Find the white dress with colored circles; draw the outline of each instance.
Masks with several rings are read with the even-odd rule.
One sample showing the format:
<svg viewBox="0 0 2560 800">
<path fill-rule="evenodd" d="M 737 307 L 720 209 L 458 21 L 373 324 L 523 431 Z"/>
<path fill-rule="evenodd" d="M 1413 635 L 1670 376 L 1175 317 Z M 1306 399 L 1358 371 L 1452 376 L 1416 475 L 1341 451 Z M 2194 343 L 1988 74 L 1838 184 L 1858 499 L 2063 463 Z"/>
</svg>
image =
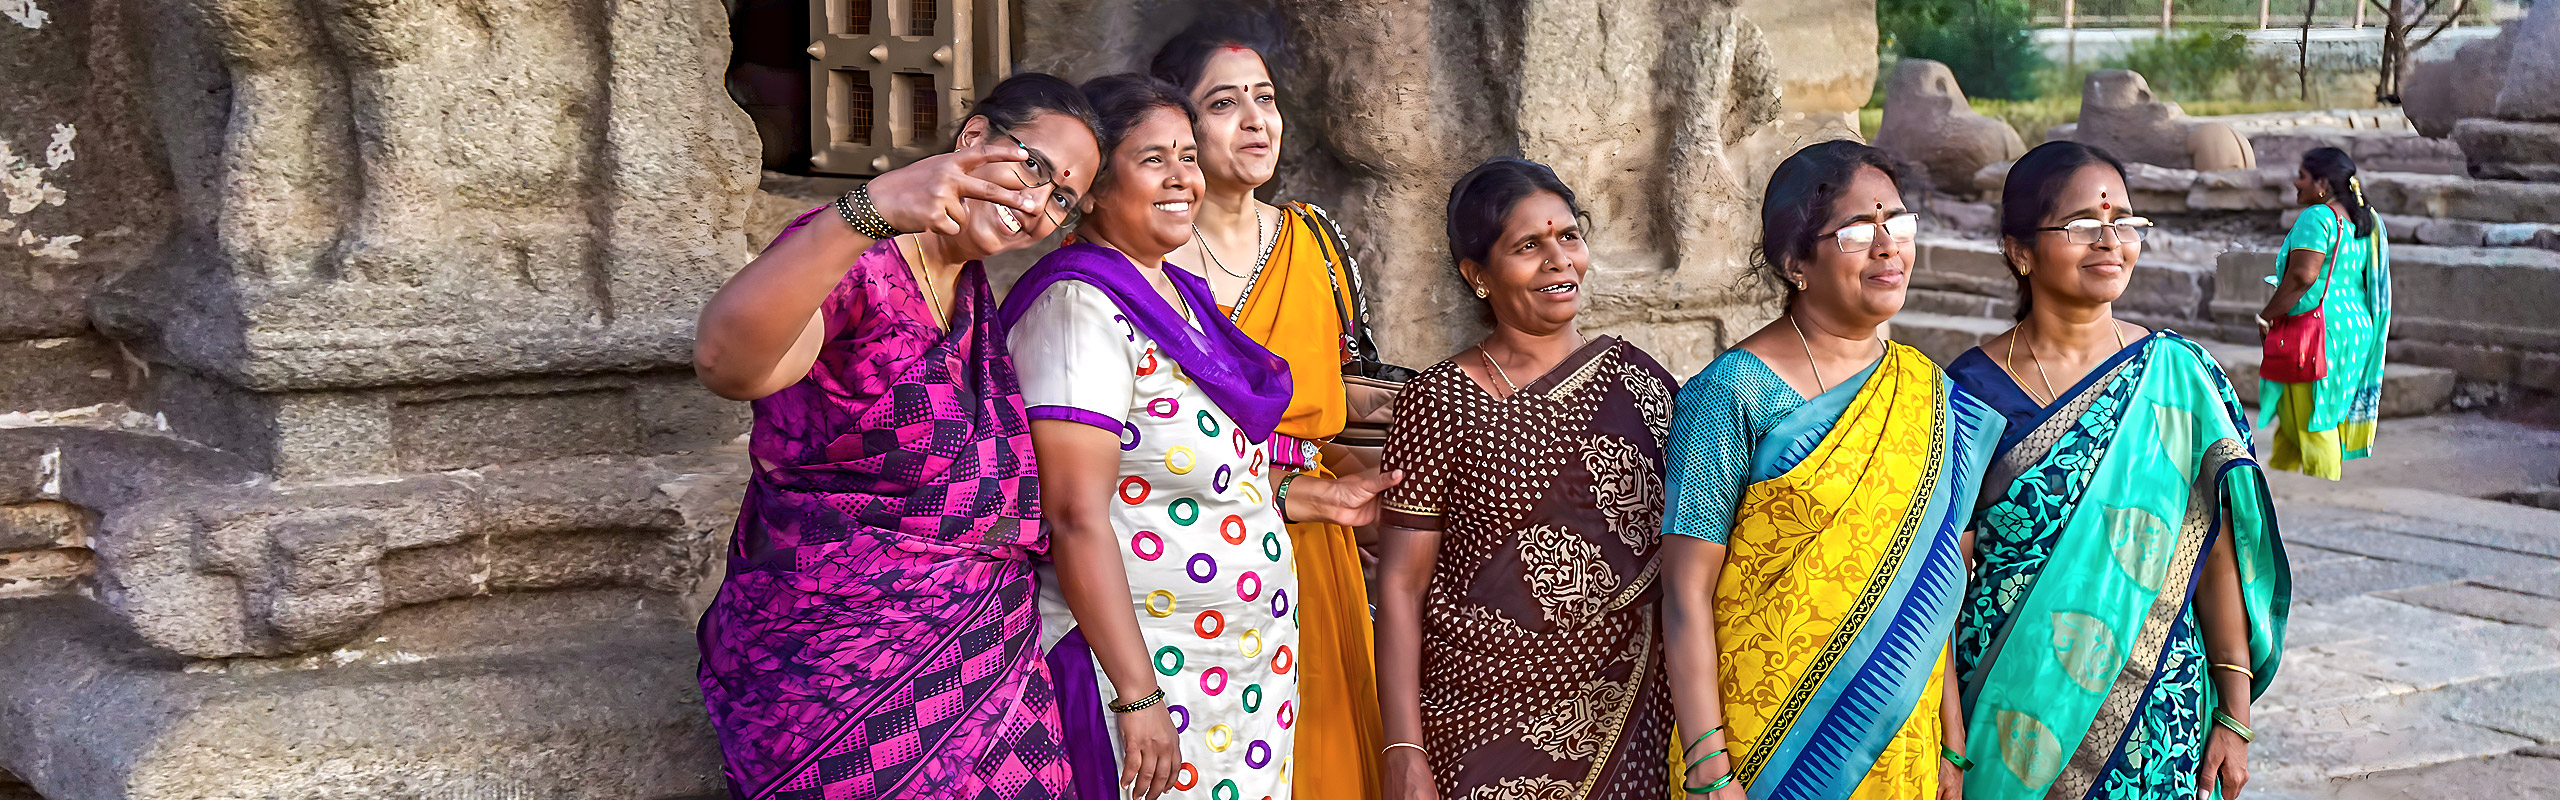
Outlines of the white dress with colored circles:
<svg viewBox="0 0 2560 800">
<path fill-rule="evenodd" d="M 1292 729 L 1296 714 L 1296 621 L 1291 604 L 1298 585 L 1290 537 L 1271 501 L 1265 446 L 1250 442 L 1222 410 L 1142 333 L 1102 291 L 1077 280 L 1052 283 L 1015 324 L 1009 336 L 1030 417 L 1074 420 L 1119 431 L 1123 453 L 1111 517 L 1128 577 L 1137 620 L 1178 732 L 1185 767 L 1177 775 L 1174 797 L 1216 800 L 1289 800 Z M 1051 646 L 1076 625 L 1046 567 L 1042 582 L 1043 646 Z"/>
</svg>

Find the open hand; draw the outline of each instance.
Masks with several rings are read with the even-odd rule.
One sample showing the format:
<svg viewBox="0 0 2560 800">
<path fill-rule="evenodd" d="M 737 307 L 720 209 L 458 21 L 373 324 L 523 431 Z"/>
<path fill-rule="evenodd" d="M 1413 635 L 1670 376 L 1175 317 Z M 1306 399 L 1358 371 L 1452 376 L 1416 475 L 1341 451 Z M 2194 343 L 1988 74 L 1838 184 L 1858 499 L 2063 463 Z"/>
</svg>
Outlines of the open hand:
<svg viewBox="0 0 2560 800">
<path fill-rule="evenodd" d="M 2210 727 L 2199 772 L 2198 786 L 2200 799 L 2210 797 L 2217 787 L 2223 800 L 2235 800 L 2248 780 L 2247 761 L 2248 743 L 2242 740 L 2236 733 L 2221 725 L 2215 724 Z"/>
<path fill-rule="evenodd" d="M 1365 473 L 1329 479 L 1302 475 L 1292 481 L 1285 511 L 1291 519 L 1301 521 L 1319 521 L 1351 528 L 1373 525 L 1379 514 L 1379 497 L 1384 491 L 1401 483 L 1403 476 L 1400 470 L 1381 473 Z"/>
<path fill-rule="evenodd" d="M 1178 736 L 1165 703 L 1159 703 L 1148 708 L 1117 715 L 1123 749 L 1119 785 L 1133 796 L 1151 800 L 1172 791 L 1182 763 Z"/>
<path fill-rule="evenodd" d="M 1029 152 L 1021 147 L 1004 145 L 982 145 L 929 157 L 874 178 L 864 187 L 876 211 L 891 227 L 904 232 L 930 231 L 946 235 L 959 233 L 967 213 L 964 200 L 977 200 L 1004 205 L 1031 216 L 1043 213 L 1042 193 L 1025 186 L 1019 175 L 1009 169 L 992 181 L 970 172 L 987 163 L 1028 161 Z"/>
<path fill-rule="evenodd" d="M 1386 755 L 1384 768 L 1385 800 L 1439 800 L 1440 797 L 1432 770 L 1424 753 L 1409 747 L 1390 748 Z"/>
</svg>

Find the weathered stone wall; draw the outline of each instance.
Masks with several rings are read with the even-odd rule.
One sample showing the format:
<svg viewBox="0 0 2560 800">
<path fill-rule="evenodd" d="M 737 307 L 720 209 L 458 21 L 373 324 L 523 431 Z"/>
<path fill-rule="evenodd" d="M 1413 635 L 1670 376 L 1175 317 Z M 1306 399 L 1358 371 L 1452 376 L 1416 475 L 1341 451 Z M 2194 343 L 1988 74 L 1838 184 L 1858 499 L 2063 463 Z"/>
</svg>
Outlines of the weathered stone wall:
<svg viewBox="0 0 2560 800">
<path fill-rule="evenodd" d="M 1284 24 L 1290 41 L 1278 75 L 1288 125 L 1282 173 L 1266 195 L 1323 204 L 1345 226 L 1368 278 L 1378 335 L 1391 361 L 1426 366 L 1481 335 L 1480 305 L 1461 290 L 1442 234 L 1447 191 L 1454 179 L 1486 157 L 1513 153 L 1549 164 L 1576 190 L 1590 219 L 1596 269 L 1590 279 L 1586 329 L 1627 336 L 1682 373 L 1698 369 L 1724 345 L 1776 314 L 1769 289 L 1742 274 L 1757 228 L 1757 196 L 1777 161 L 1806 143 L 1856 135 L 1855 118 L 1875 79 L 1873 59 L 1832 57 L 1840 52 L 1872 52 L 1875 35 L 1872 0 L 1667 3 L 1650 0 L 1583 1 L 1276 0 L 1258 6 Z M 1185 4 L 1071 0 L 1025 3 L 1020 67 L 1078 79 L 1134 68 L 1198 12 Z"/>
<path fill-rule="evenodd" d="M 692 689 L 689 629 L 736 508 L 745 407 L 710 397 L 689 376 L 692 323 L 703 299 L 744 261 L 758 143 L 719 83 L 729 48 L 725 5 L 713 0 L 307 3 L 266 0 L 41 0 L 0 6 L 0 353 L 0 653 L 0 766 L 51 798 L 464 796 L 673 797 L 717 791 L 708 727 Z"/>
<path fill-rule="evenodd" d="M 745 407 L 703 393 L 686 370 L 699 305 L 795 203 L 838 190 L 828 181 L 777 181 L 759 196 L 755 132 L 719 83 L 730 49 L 724 4 L 710 0 L 425 0 L 388 4 L 262 0 L 21 0 L 0 8 L 0 481 L 0 767 L 51 799 L 405 796 L 684 797 L 718 792 L 711 736 L 692 687 L 691 625 L 712 585 L 740 491 Z M 1482 331 L 1475 301 L 1459 292 L 1440 232 L 1448 182 L 1484 157 L 1513 152 L 1551 164 L 1582 193 L 1597 247 L 1589 328 L 1629 336 L 1684 374 L 1773 311 L 1766 291 L 1742 278 L 1761 182 L 1779 158 L 1806 142 L 1850 134 L 1871 82 L 1873 41 L 1872 0 L 1716 2 L 1505 0 L 1274 0 L 1262 6 L 1295 33 L 1281 75 L 1293 125 L 1277 196 L 1322 202 L 1351 228 L 1390 357 L 1414 365 L 1436 360 Z M 1197 8 L 1152 0 L 1024 0 L 1020 66 L 1080 78 L 1133 67 Z"/>
</svg>

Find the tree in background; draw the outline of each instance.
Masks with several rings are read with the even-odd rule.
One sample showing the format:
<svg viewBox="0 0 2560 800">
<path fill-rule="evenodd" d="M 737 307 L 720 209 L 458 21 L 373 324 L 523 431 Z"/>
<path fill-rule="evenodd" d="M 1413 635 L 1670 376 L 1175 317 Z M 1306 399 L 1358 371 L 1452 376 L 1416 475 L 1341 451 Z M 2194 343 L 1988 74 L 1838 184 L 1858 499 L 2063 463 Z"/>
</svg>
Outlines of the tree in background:
<svg viewBox="0 0 2560 800">
<path fill-rule="evenodd" d="M 2034 44 L 2030 30 L 2030 10 L 2024 0 L 1878 0 L 1878 20 L 1884 48 L 1900 57 L 1930 59 L 1946 64 L 1968 96 L 1985 98 L 2026 99 L 2036 95 L 2036 74 L 2048 61 Z"/>
<path fill-rule="evenodd" d="M 2226 83 L 2232 83 L 2253 64 L 2244 39 L 2237 31 L 2205 29 L 2137 42 L 2120 57 L 2109 59 L 2109 65 L 2141 73 L 2154 90 L 2173 100 L 2193 101 L 2218 96 Z"/>
<path fill-rule="evenodd" d="M 2380 70 L 2375 93 L 2375 100 L 2397 104 L 2402 83 L 2411 67 L 2410 54 L 2430 44 L 2469 8 L 2470 0 L 2451 0 L 2449 9 L 2447 0 L 2365 0 L 2384 12 L 2384 24 Z M 2412 31 L 2425 25 L 2432 18 L 2435 25 L 2413 43 L 2410 39 Z"/>
</svg>

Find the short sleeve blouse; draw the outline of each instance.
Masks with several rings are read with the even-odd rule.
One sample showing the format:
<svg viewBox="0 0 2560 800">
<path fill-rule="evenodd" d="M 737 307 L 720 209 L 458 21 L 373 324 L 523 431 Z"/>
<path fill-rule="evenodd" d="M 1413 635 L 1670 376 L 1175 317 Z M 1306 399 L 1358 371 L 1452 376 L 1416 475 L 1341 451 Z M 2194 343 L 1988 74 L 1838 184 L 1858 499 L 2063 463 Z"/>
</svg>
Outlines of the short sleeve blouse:
<svg viewBox="0 0 2560 800">
<path fill-rule="evenodd" d="M 1689 536 L 1720 544 L 1727 542 L 1758 445 L 1785 417 L 1808 402 L 1755 355 L 1737 348 L 1723 353 L 1680 390 L 1669 438 L 1666 491 L 1665 533 Z"/>
<path fill-rule="evenodd" d="M 1050 285 L 1013 326 L 1008 336 L 1030 419 L 1062 419 L 1090 424 L 1118 434 L 1122 433 L 1136 396 L 1139 370 L 1138 334 L 1103 290 L 1080 281 L 1061 281 Z"/>
</svg>

